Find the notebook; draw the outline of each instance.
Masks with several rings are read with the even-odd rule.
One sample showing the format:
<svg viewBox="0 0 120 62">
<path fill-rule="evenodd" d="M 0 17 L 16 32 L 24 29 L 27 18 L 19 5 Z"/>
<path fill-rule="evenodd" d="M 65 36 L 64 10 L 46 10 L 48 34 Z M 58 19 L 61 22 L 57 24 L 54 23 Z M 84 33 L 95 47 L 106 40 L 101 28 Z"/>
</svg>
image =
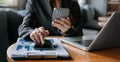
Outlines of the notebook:
<svg viewBox="0 0 120 62">
<path fill-rule="evenodd" d="M 104 26 L 97 35 L 91 35 L 85 36 L 71 37 L 66 37 L 59 39 L 63 42 L 69 44 L 73 46 L 81 49 L 87 51 L 93 51 L 98 50 L 111 48 L 115 47 L 119 47 L 120 45 L 120 12 L 118 11 L 117 11 L 113 13 L 107 21 Z"/>
<path fill-rule="evenodd" d="M 30 59 L 39 58 L 37 59 L 42 58 L 70 58 L 70 55 L 69 54 L 63 46 L 61 42 L 58 38 L 46 38 L 48 41 L 49 39 L 52 44 L 52 48 L 50 49 L 45 48 L 47 49 L 40 49 L 42 48 L 38 49 L 40 48 L 35 49 L 35 42 L 31 41 L 32 40 L 27 40 L 22 38 L 18 38 L 18 40 L 17 40 L 15 48 L 10 57 L 14 59 Z"/>
</svg>

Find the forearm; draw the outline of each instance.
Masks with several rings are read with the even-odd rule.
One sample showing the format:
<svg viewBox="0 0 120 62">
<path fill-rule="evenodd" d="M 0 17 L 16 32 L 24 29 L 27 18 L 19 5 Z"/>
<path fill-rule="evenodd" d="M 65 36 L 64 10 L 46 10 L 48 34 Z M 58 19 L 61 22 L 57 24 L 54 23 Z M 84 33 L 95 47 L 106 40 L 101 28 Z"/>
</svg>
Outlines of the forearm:
<svg viewBox="0 0 120 62">
<path fill-rule="evenodd" d="M 19 26 L 18 31 L 19 37 L 26 38 L 31 38 L 29 36 L 30 34 L 33 30 L 36 25 L 37 24 L 33 21 L 35 21 L 33 15 L 33 5 L 32 0 L 28 0 L 26 6 L 26 14 L 21 25 Z"/>
<path fill-rule="evenodd" d="M 29 38 L 30 33 L 34 30 L 33 29 L 25 25 L 21 24 L 19 27 L 18 31 L 19 37 L 25 38 Z"/>
</svg>

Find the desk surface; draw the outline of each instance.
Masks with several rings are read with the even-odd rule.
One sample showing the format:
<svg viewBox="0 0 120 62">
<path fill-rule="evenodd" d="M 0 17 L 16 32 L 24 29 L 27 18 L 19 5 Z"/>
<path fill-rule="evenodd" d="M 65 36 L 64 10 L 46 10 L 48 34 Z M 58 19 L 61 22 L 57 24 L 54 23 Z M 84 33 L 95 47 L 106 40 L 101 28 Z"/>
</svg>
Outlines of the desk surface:
<svg viewBox="0 0 120 62">
<path fill-rule="evenodd" d="M 65 44 L 63 44 L 66 49 L 70 54 L 72 59 L 65 59 L 67 60 L 63 59 L 65 60 L 61 59 L 63 60 L 57 59 L 59 60 L 55 59 L 57 60 L 50 59 L 44 60 L 46 59 L 42 60 L 14 60 L 10 58 L 10 54 L 12 53 L 14 48 L 15 48 L 15 44 L 14 44 L 10 46 L 7 51 L 7 58 L 8 62 L 120 62 L 120 48 L 116 48 L 112 49 L 103 50 L 91 52 L 86 52 L 84 51 L 69 45 Z"/>
</svg>

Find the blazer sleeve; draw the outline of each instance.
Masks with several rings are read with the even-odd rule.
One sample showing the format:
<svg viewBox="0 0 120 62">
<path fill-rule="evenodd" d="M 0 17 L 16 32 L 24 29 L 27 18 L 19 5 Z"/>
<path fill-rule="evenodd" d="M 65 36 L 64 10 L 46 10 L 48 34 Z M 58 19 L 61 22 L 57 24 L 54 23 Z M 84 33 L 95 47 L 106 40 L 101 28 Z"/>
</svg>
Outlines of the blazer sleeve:
<svg viewBox="0 0 120 62">
<path fill-rule="evenodd" d="M 22 24 L 19 26 L 18 31 L 19 37 L 25 38 L 29 38 L 30 40 L 29 34 L 30 36 L 30 34 L 33 30 L 34 29 L 36 24 L 35 21 L 35 17 L 33 13 L 33 4 L 32 0 L 28 0 L 26 6 L 26 15 L 23 20 Z"/>
<path fill-rule="evenodd" d="M 80 8 L 77 2 L 78 1 L 68 0 L 70 1 L 66 0 L 63 0 L 63 6 L 61 7 L 69 8 L 70 10 L 70 16 L 69 16 L 71 20 L 72 24 L 72 26 L 66 33 L 62 33 L 66 35 L 64 36 L 82 36 L 83 34 L 82 30 L 83 26 L 83 20 L 81 19 L 81 15 Z M 66 5 L 66 3 L 67 3 L 67 4 Z"/>
</svg>

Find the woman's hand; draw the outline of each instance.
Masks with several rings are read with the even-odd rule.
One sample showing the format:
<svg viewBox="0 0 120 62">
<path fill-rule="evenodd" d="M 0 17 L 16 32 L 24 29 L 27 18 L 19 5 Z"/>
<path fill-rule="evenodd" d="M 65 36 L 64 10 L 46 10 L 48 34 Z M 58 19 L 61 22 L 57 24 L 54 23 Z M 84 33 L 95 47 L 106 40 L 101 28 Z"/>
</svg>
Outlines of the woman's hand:
<svg viewBox="0 0 120 62">
<path fill-rule="evenodd" d="M 61 30 L 61 32 L 65 33 L 66 32 L 71 28 L 71 22 L 69 17 L 65 18 L 55 19 L 56 20 L 52 21 L 52 26 L 53 26 Z"/>
<path fill-rule="evenodd" d="M 47 29 L 46 31 L 44 27 L 38 27 L 40 28 L 35 28 L 30 35 L 30 37 L 34 42 L 38 42 L 42 44 L 42 46 L 45 42 L 44 39 L 49 33 L 49 31 Z"/>
</svg>

